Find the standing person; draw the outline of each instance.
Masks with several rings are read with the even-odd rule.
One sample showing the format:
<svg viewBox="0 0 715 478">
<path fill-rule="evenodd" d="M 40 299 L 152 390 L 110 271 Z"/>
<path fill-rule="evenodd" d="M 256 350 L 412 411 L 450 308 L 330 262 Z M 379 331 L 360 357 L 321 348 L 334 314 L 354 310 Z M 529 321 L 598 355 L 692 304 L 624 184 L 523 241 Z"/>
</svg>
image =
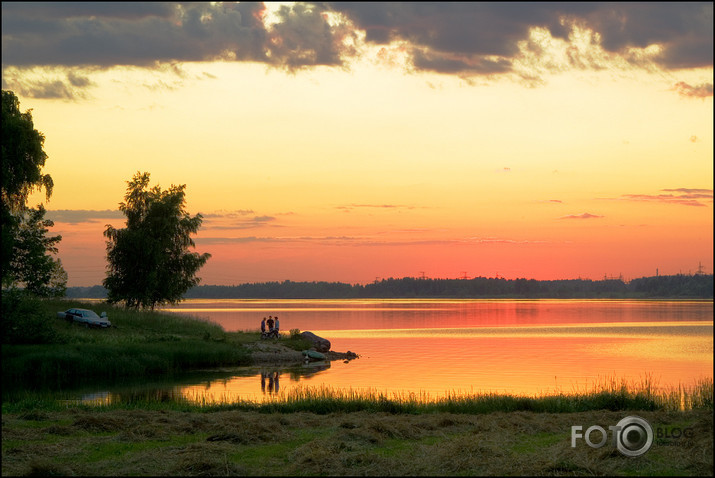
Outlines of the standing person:
<svg viewBox="0 0 715 478">
<path fill-rule="evenodd" d="M 274 321 L 272 317 L 273 316 L 269 316 L 267 323 L 269 331 L 269 333 L 273 331 L 274 327 Z"/>
<path fill-rule="evenodd" d="M 279 320 L 277 316 L 275 318 L 274 328 L 277 334 L 279 331 Z"/>
<path fill-rule="evenodd" d="M 266 318 L 264 317 L 261 323 L 261 333 L 264 334 L 266 330 Z"/>
</svg>

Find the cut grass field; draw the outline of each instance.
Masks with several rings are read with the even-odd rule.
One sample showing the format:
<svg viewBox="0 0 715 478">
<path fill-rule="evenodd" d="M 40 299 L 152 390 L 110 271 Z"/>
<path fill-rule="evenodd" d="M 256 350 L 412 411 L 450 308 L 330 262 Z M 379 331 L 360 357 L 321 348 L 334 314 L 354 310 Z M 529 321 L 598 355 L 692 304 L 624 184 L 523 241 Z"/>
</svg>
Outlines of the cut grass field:
<svg viewBox="0 0 715 478">
<path fill-rule="evenodd" d="M 571 413 L 497 412 L 479 415 L 447 413 L 393 414 L 382 412 L 326 413 L 262 413 L 258 411 L 208 409 L 202 413 L 173 410 L 134 410 L 70 408 L 66 410 L 2 413 L 2 475 L 443 475 L 713 475 L 713 411 L 699 410 L 686 412 L 642 411 L 635 413 L 600 411 Z M 582 441 L 571 447 L 571 427 L 597 425 L 607 428 L 629 415 L 637 415 L 647 420 L 655 430 L 688 430 L 688 439 L 656 438 L 650 450 L 638 457 L 625 457 L 609 443 L 601 448 L 591 448 Z"/>
</svg>

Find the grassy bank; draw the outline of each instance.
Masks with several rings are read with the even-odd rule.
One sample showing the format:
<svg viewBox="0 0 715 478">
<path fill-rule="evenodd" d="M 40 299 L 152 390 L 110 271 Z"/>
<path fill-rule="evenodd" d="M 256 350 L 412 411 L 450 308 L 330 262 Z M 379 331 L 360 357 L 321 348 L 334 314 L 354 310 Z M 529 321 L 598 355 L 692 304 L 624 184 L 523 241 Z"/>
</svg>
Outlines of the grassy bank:
<svg viewBox="0 0 715 478">
<path fill-rule="evenodd" d="M 111 381 L 126 378 L 170 374 L 200 368 L 248 365 L 252 363 L 251 354 L 246 345 L 260 341 L 259 333 L 226 332 L 216 323 L 167 313 L 130 310 L 101 303 L 91 305 L 72 300 L 32 300 L 24 299 L 16 304 L 5 304 L 7 294 L 3 293 L 3 316 L 2 375 L 3 387 L 59 388 L 93 382 Z M 106 311 L 113 325 L 107 329 L 92 329 L 57 318 L 57 312 L 73 308 L 94 308 L 97 312 Z M 306 346 L 300 341 L 283 338 L 280 343 L 297 348 Z"/>
<path fill-rule="evenodd" d="M 2 409 L 2 475 L 20 475 L 418 475 L 713 475 L 713 380 L 667 390 L 656 388 L 647 379 L 635 384 L 609 378 L 582 392 L 527 397 L 488 393 L 431 399 L 420 394 L 392 394 L 324 388 L 298 388 L 263 402 L 211 403 L 165 396 L 125 398 L 99 406 L 83 405 L 63 400 L 58 388 L 84 380 L 91 384 L 108 377 L 158 376 L 191 368 L 249 364 L 252 360 L 247 346 L 260 340 L 257 333 L 227 333 L 213 323 L 166 314 L 130 311 L 101 305 L 93 309 L 107 312 L 116 327 L 106 330 L 87 329 L 56 319 L 56 311 L 83 305 L 69 301 L 42 301 L 31 305 L 47 325 L 38 329 L 44 343 L 3 345 L 3 382 L 17 380 L 24 385 L 55 379 L 50 391 L 27 390 L 15 392 L 8 401 L 4 385 Z M 606 428 L 633 414 L 646 419 L 656 434 L 650 451 L 633 459 L 619 453 L 610 441 L 602 448 L 591 448 L 582 441 L 572 448 L 571 427 L 597 425 Z M 304 345 L 286 338 L 283 344 L 299 349 Z"/>
<path fill-rule="evenodd" d="M 651 448 L 641 456 L 632 458 L 621 455 L 610 442 L 601 448 L 591 448 L 582 441 L 571 447 L 571 427 L 599 425 L 606 428 L 617 423 L 630 413 L 606 411 L 551 414 L 530 412 L 495 413 L 476 415 L 437 413 L 411 415 L 379 412 L 331 413 L 260 413 L 256 411 L 220 410 L 209 413 L 192 413 L 170 410 L 125 410 L 72 408 L 55 412 L 3 413 L 2 475 L 265 475 L 654 475 L 712 475 L 713 419 L 711 411 L 672 412 L 656 411 L 637 412 L 657 433 Z M 687 440 L 679 435 L 687 429 Z"/>
</svg>

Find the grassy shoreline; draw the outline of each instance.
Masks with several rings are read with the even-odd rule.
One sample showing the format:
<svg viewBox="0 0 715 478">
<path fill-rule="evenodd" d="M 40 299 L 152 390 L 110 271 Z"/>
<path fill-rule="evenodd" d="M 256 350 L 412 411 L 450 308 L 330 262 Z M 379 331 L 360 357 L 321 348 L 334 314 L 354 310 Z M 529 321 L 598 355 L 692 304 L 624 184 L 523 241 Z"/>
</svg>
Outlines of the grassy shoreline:
<svg viewBox="0 0 715 478">
<path fill-rule="evenodd" d="M 84 305 L 80 301 L 53 300 L 34 303 L 35 310 L 52 331 L 41 344 L 3 344 L 2 475 L 90 475 L 113 476 L 138 475 L 473 475 L 635 475 L 713 475 L 713 383 L 710 378 L 684 388 L 657 391 L 648 380 L 633 384 L 610 378 L 586 392 L 528 397 L 499 394 L 454 395 L 432 400 L 418 395 L 344 391 L 327 388 L 301 388 L 264 402 L 206 403 L 162 397 L 128 400 L 97 406 L 58 401 L 56 390 L 80 382 L 90 383 L 108 375 L 115 380 L 135 374 L 150 378 L 200 367 L 243 365 L 252 362 L 250 345 L 260 341 L 257 333 L 228 333 L 215 323 L 158 312 L 139 312 L 93 304 L 94 309 L 107 310 L 115 327 L 107 330 L 86 329 L 54 318 L 57 311 Z M 609 427 L 630 414 L 643 417 L 661 434 L 647 453 L 637 458 L 624 457 L 611 446 L 600 448 L 572 447 L 570 433 L 572 425 Z M 5 383 L 18 380 L 29 390 L 7 395 Z M 45 380 L 55 380 L 51 393 L 30 391 Z M 298 351 L 306 345 L 285 337 L 278 343 Z M 675 431 L 689 430 L 688 439 L 672 439 Z"/>
<path fill-rule="evenodd" d="M 256 348 L 270 346 L 261 340 L 258 332 L 227 332 L 219 325 L 206 320 L 153 311 L 139 311 L 112 306 L 105 303 L 94 303 L 92 308 L 108 312 L 114 326 L 108 329 L 91 329 L 56 318 L 57 311 L 88 306 L 81 301 L 60 299 L 49 300 L 25 299 L 26 310 L 34 312 L 41 321 L 42 343 L 2 344 L 3 411 L 8 390 L 60 390 L 79 385 L 100 383 L 109 384 L 132 377 L 140 377 L 144 380 L 188 372 L 195 369 L 254 365 L 261 360 L 284 358 L 298 363 L 303 359 L 297 351 L 310 347 L 308 343 L 296 336 L 284 336 L 270 344 L 271 350 L 266 354 Z M 483 394 L 469 397 L 457 396 L 431 402 L 431 406 L 443 411 L 469 410 L 465 413 L 519 410 L 523 411 L 568 412 L 601 409 L 640 409 L 645 410 L 712 409 L 713 385 L 712 379 L 688 385 L 688 389 L 658 391 L 647 377 L 639 383 L 625 383 L 612 378 L 596 385 L 586 393 L 535 397 Z M 356 394 L 349 392 L 326 390 L 302 390 L 269 405 L 284 410 L 309 410 L 316 407 L 327 410 L 373 410 L 380 411 L 424 409 L 428 404 L 413 397 L 388 398 L 378 394 Z M 43 401 L 41 392 L 28 399 L 30 403 Z M 3 301 L 4 316 L 7 308 Z M 25 399 L 11 399 L 15 402 Z"/>
<path fill-rule="evenodd" d="M 220 325 L 204 320 L 153 311 L 137 311 L 100 303 L 90 305 L 74 300 L 51 300 L 23 299 L 22 303 L 8 312 L 3 305 L 3 328 L 9 332 L 3 337 L 2 354 L 2 386 L 61 388 L 99 381 L 109 381 L 132 377 L 146 377 L 167 375 L 203 368 L 250 365 L 255 363 L 250 345 L 260 342 L 260 332 L 226 332 Z M 72 308 L 90 308 L 108 312 L 113 327 L 101 330 L 84 327 L 56 318 L 57 312 Z M 276 341 L 290 350 L 302 350 L 310 346 L 298 337 L 283 336 Z M 15 316 L 23 318 L 21 323 Z"/>
</svg>

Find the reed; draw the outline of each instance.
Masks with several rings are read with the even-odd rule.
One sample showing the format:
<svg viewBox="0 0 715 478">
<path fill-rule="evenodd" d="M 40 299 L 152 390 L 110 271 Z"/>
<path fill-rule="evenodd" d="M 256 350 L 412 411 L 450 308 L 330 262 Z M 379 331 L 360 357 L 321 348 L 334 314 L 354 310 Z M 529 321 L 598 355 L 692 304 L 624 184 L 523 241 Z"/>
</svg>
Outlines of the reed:
<svg viewBox="0 0 715 478">
<path fill-rule="evenodd" d="M 231 400 L 227 397 L 210 400 L 199 392 L 191 396 L 158 393 L 151 395 L 123 395 L 120 400 L 99 401 L 96 405 L 80 404 L 66 400 L 56 393 L 22 391 L 3 401 L 2 412 L 58 411 L 70 407 L 85 409 L 118 409 L 169 410 L 187 412 L 211 412 L 236 410 L 286 414 L 305 412 L 323 415 L 337 413 L 372 412 L 395 414 L 420 414 L 441 413 L 464 414 L 487 414 L 497 412 L 575 413 L 601 410 L 618 411 L 674 411 L 713 410 L 713 379 L 702 379 L 691 385 L 657 389 L 649 382 L 639 383 L 611 380 L 593 385 L 589 391 L 544 394 L 529 396 L 493 393 L 460 394 L 453 392 L 441 397 L 432 397 L 426 393 L 401 392 L 387 393 L 375 390 L 336 389 L 331 387 L 298 387 L 271 397 L 262 402 Z"/>
<path fill-rule="evenodd" d="M 480 414 L 496 412 L 530 411 L 534 412 L 567 413 L 600 410 L 620 411 L 625 410 L 676 410 L 683 411 L 699 409 L 713 410 L 713 379 L 703 379 L 691 385 L 661 389 L 656 387 L 648 379 L 640 383 L 613 380 L 595 384 L 590 391 L 546 394 L 528 396 L 494 393 L 461 394 L 453 392 L 434 399 L 425 393 L 396 393 L 388 394 L 374 390 L 346 390 L 323 387 L 316 388 L 300 387 L 254 406 L 258 411 L 275 412 L 291 412 L 308 411 L 321 414 L 327 413 L 363 411 L 397 413 L 437 413 Z"/>
</svg>

